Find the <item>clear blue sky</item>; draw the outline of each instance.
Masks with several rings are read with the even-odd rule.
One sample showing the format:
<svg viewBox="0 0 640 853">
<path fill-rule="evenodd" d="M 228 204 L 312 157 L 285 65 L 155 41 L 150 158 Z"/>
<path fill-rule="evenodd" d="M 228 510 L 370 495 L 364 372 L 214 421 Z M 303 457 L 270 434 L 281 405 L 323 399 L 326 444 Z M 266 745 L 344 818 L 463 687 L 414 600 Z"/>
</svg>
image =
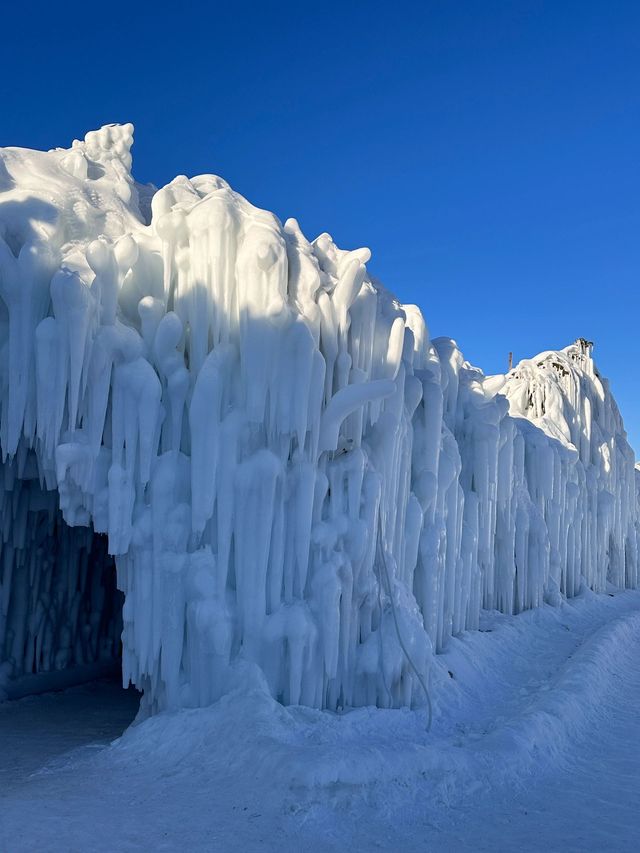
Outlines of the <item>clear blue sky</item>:
<svg viewBox="0 0 640 853">
<path fill-rule="evenodd" d="M 135 123 L 134 172 L 139 180 L 162 184 L 178 173 L 217 172 L 256 204 L 298 219 L 309 238 L 327 229 L 343 247 L 369 246 L 373 253 L 371 268 L 402 301 L 420 304 L 433 334 L 454 336 L 469 359 L 489 372 L 505 369 L 509 349 L 519 358 L 566 345 L 580 335 L 594 340 L 599 368 L 610 378 L 633 444 L 640 452 L 640 397 L 637 386 L 640 250 L 640 2 L 550 0 L 546 2 L 387 2 L 381 3 L 174 3 L 168 13 L 161 4 L 6 4 L 2 13 L 0 144 L 44 148 L 65 145 L 88 130 L 115 120 Z"/>
</svg>

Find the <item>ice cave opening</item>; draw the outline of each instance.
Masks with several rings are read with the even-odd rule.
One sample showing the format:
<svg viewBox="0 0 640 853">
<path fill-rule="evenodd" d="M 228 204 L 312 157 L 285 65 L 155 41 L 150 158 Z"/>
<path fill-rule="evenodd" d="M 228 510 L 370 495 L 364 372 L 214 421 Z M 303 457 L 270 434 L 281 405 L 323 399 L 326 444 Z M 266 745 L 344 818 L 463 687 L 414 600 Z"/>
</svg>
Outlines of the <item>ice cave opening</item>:
<svg viewBox="0 0 640 853">
<path fill-rule="evenodd" d="M 122 686 L 122 614 L 124 595 L 117 589 L 115 560 L 108 552 L 108 536 L 94 531 L 92 526 L 70 526 L 63 519 L 57 490 L 48 490 L 40 482 L 35 455 L 27 452 L 19 461 L 3 465 L 3 527 L 0 545 L 0 658 L 0 698 L 18 699 L 28 695 L 67 688 L 99 679 L 112 682 L 108 690 L 113 693 L 117 682 Z"/>
</svg>

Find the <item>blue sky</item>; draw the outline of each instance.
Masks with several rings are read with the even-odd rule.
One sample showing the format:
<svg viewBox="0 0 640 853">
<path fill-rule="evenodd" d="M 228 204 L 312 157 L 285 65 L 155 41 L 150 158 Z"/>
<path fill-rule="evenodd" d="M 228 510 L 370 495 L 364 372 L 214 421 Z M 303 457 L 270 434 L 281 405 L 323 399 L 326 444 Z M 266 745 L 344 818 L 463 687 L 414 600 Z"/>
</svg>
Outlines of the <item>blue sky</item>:
<svg viewBox="0 0 640 853">
<path fill-rule="evenodd" d="M 419 3 L 177 3 L 166 13 L 160 4 L 36 4 L 3 7 L 0 144 L 42 148 L 65 146 L 88 130 L 115 120 L 135 123 L 134 173 L 139 180 L 162 184 L 178 173 L 217 172 L 256 204 L 298 219 L 309 238 L 326 229 L 343 247 L 369 246 L 374 254 L 370 267 L 402 301 L 421 305 L 433 335 L 454 336 L 469 359 L 490 373 L 505 369 L 510 349 L 517 359 L 569 344 L 579 335 L 595 340 L 599 368 L 611 381 L 634 446 L 640 451 L 640 402 L 634 365 L 640 361 L 638 333 L 640 266 L 640 3 L 608 1 L 503 2 L 451 0 Z"/>
</svg>

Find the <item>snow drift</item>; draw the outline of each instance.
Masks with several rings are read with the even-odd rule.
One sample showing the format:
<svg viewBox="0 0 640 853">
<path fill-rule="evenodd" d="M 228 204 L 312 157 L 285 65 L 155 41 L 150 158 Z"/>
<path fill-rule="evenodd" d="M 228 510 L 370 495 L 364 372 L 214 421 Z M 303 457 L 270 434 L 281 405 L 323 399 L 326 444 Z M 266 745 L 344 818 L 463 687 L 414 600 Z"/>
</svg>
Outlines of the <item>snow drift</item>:
<svg viewBox="0 0 640 853">
<path fill-rule="evenodd" d="M 0 150 L 0 431 L 4 484 L 0 507 L 0 663 L 7 678 L 117 657 L 119 625 L 108 555 L 115 556 L 118 586 L 124 593 L 122 675 L 143 690 L 147 710 L 207 705 L 224 693 L 239 662 L 259 669 L 276 700 L 322 708 L 375 704 L 389 708 L 422 700 L 404 645 L 421 674 L 451 634 L 477 627 L 481 607 L 514 613 L 590 588 L 636 586 L 638 574 L 638 494 L 634 458 L 607 383 L 597 373 L 587 341 L 521 363 L 506 375 L 487 377 L 466 363 L 453 340 L 431 340 L 419 308 L 399 303 L 367 274 L 368 250 L 340 251 L 327 233 L 309 243 L 297 225 L 254 207 L 215 176 L 179 177 L 160 190 L 136 184 L 131 175 L 132 126 L 107 126 L 64 149 L 42 153 L 13 148 Z"/>
</svg>

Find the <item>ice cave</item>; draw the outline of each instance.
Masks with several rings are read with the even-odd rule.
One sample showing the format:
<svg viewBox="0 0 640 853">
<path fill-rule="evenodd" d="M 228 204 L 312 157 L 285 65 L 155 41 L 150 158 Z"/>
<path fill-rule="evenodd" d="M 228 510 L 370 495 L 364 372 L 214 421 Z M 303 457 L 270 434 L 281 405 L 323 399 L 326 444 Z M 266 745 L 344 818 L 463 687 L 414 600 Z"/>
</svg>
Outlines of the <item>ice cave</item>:
<svg viewBox="0 0 640 853">
<path fill-rule="evenodd" d="M 340 250 L 326 232 L 309 242 L 293 218 L 282 224 L 212 175 L 180 176 L 161 189 L 137 184 L 131 174 L 132 125 L 109 125 L 64 148 L 43 153 L 14 147 L 0 150 L 0 439 L 3 489 L 0 504 L 0 693 L 22 695 L 56 674 L 89 674 L 121 663 L 123 682 L 141 689 L 146 712 L 211 704 L 240 679 L 259 679 L 279 702 L 331 709 L 369 705 L 394 707 L 424 704 L 430 662 L 451 635 L 476 628 L 482 607 L 513 614 L 575 595 L 582 588 L 635 587 L 638 579 L 638 473 L 615 401 L 595 366 L 588 340 L 520 362 L 505 375 L 487 376 L 465 361 L 454 340 L 431 338 L 419 308 L 402 304 L 368 273 L 369 249 Z"/>
<path fill-rule="evenodd" d="M 115 561 L 108 553 L 107 536 L 95 534 L 91 525 L 71 527 L 66 524 L 59 509 L 57 491 L 41 489 L 34 453 L 30 452 L 21 464 L 4 463 L 2 526 L 2 604 L 0 630 L 3 642 L 0 676 L 0 695 L 15 698 L 50 689 L 59 689 L 96 678 L 118 676 L 120 668 L 123 594 L 117 589 Z"/>
</svg>

